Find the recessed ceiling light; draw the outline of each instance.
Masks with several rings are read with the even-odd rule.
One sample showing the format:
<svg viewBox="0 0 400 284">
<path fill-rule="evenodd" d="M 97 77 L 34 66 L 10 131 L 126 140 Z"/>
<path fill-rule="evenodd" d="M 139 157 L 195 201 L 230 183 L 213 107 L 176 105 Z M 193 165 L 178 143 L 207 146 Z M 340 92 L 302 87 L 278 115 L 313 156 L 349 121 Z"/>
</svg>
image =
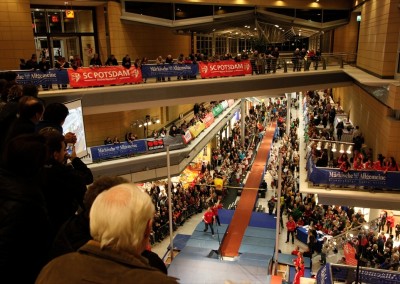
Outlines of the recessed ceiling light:
<svg viewBox="0 0 400 284">
<path fill-rule="evenodd" d="M 275 25 L 275 27 L 279 28 L 279 25 Z"/>
</svg>

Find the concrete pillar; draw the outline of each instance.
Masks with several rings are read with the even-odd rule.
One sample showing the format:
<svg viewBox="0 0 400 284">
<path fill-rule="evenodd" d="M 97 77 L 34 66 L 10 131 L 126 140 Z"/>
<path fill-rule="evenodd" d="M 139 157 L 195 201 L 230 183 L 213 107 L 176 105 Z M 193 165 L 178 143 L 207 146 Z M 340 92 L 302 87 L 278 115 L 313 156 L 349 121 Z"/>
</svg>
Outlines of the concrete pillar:
<svg viewBox="0 0 400 284">
<path fill-rule="evenodd" d="M 381 209 L 370 208 L 369 211 L 369 215 L 367 221 L 370 221 L 375 219 L 378 218 L 380 213 Z"/>
</svg>

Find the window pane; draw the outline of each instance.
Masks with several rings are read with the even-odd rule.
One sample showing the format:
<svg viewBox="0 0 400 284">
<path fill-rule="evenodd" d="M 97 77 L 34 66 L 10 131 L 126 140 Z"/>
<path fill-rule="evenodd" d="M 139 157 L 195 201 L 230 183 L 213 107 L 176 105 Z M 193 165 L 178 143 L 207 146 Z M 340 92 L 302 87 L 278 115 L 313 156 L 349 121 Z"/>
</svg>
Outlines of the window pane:
<svg viewBox="0 0 400 284">
<path fill-rule="evenodd" d="M 79 32 L 83 33 L 84 32 L 94 32 L 93 23 L 93 18 L 92 11 L 90 10 L 78 10 L 80 11 L 75 11 L 75 17 L 76 31 Z"/>
<path fill-rule="evenodd" d="M 36 10 L 31 12 L 32 20 L 32 25 L 34 33 L 45 33 L 46 31 L 46 18 L 44 10 L 34 9 Z"/>
<path fill-rule="evenodd" d="M 63 14 L 60 10 L 48 10 L 47 12 L 47 16 L 49 23 L 50 29 L 50 33 L 59 33 L 63 32 L 62 26 Z"/>
</svg>

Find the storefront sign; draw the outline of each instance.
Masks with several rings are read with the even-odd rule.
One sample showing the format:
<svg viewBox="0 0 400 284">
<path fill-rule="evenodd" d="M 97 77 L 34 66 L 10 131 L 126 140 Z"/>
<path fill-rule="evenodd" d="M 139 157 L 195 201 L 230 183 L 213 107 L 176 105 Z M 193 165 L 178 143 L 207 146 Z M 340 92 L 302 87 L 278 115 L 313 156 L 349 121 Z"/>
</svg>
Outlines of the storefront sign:
<svg viewBox="0 0 400 284">
<path fill-rule="evenodd" d="M 124 142 L 118 144 L 114 144 L 99 146 L 91 147 L 90 149 L 93 162 L 99 161 L 100 160 L 111 159 L 125 156 L 129 156 L 134 154 L 143 153 L 147 151 L 146 146 L 146 140 L 136 140 L 130 143 Z"/>
<path fill-rule="evenodd" d="M 122 66 L 114 66 L 112 67 L 107 67 L 79 68 L 76 70 L 72 69 L 68 69 L 68 74 L 71 87 L 83 87 L 98 86 L 115 84 L 136 83 L 142 83 L 142 77 L 141 70 L 133 66 L 129 69 L 127 69 Z"/>
<path fill-rule="evenodd" d="M 72 10 L 67 10 L 65 11 L 66 15 L 66 18 L 71 19 L 75 18 L 74 17 L 74 11 Z"/>
<path fill-rule="evenodd" d="M 163 64 L 159 65 L 155 64 L 146 64 L 141 66 L 143 78 L 160 77 L 185 76 L 196 76 L 198 73 L 198 64 Z"/>
<path fill-rule="evenodd" d="M 252 74 L 252 68 L 249 60 L 244 60 L 240 62 L 231 61 L 225 60 L 227 61 L 213 62 L 199 62 L 199 71 L 202 78 L 225 77 L 236 76 L 240 76 L 248 74 Z"/>
<path fill-rule="evenodd" d="M 32 71 L 13 71 L 17 73 L 16 82 L 21 85 L 31 84 L 39 86 L 40 85 L 49 85 L 56 84 L 65 85 L 69 83 L 68 77 L 67 70 L 63 69 L 64 70 L 55 69 L 51 69 L 44 73 L 40 70 Z"/>
<path fill-rule="evenodd" d="M 208 128 L 214 121 L 214 117 L 213 113 L 208 113 L 202 120 L 205 126 L 205 128 Z"/>
</svg>

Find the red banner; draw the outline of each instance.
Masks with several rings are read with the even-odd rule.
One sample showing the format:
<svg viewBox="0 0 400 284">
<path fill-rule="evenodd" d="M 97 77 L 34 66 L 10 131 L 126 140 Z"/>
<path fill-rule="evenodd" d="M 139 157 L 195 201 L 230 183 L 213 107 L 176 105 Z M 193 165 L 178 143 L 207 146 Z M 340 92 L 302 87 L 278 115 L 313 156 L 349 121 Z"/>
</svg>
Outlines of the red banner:
<svg viewBox="0 0 400 284">
<path fill-rule="evenodd" d="M 205 128 L 208 128 L 214 121 L 214 116 L 212 112 L 211 112 L 207 114 L 202 120 L 205 126 Z"/>
<path fill-rule="evenodd" d="M 346 243 L 343 248 L 344 252 L 344 255 L 346 259 L 346 263 L 347 265 L 351 265 L 355 266 L 357 265 L 356 254 L 356 250 L 350 243 Z"/>
<path fill-rule="evenodd" d="M 199 68 L 200 74 L 202 78 L 224 77 L 235 76 L 239 76 L 247 74 L 252 74 L 252 69 L 251 64 L 249 60 L 244 60 L 240 62 L 231 61 L 209 62 L 203 63 L 205 62 L 199 62 Z"/>
<path fill-rule="evenodd" d="M 71 87 L 89 87 L 94 86 L 113 85 L 131 83 L 142 83 L 142 77 L 141 70 L 133 66 L 129 69 L 127 69 L 122 66 L 111 66 L 109 67 L 93 67 L 91 68 L 87 67 L 79 68 L 76 70 L 72 69 L 68 69 L 68 73 L 69 81 Z"/>
</svg>

